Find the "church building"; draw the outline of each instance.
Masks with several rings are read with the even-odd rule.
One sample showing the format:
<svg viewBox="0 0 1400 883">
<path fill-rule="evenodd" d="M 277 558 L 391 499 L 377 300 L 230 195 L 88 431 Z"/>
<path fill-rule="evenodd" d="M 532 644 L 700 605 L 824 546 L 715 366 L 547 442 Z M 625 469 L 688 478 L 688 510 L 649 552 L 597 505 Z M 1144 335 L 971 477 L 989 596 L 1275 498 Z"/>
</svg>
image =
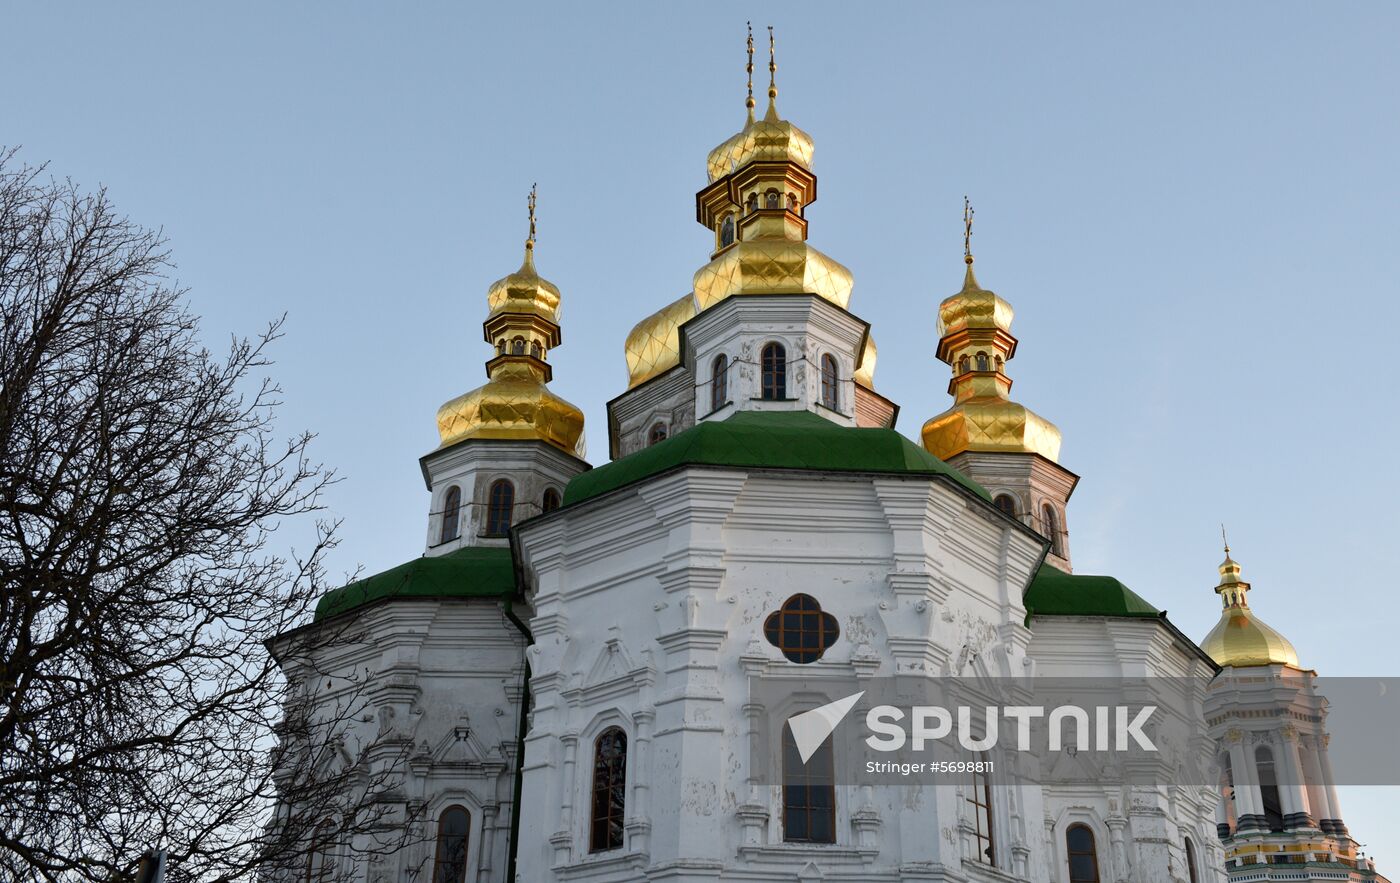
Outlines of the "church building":
<svg viewBox="0 0 1400 883">
<path fill-rule="evenodd" d="M 817 192 L 813 137 L 779 115 L 771 37 L 766 112 L 755 113 L 751 37 L 747 113 L 741 129 L 710 151 L 694 209 L 714 239 L 685 294 L 638 322 L 625 341 L 627 384 L 607 405 L 608 462 L 590 466 L 583 448 L 584 413 L 550 390 L 552 351 L 563 344 L 562 292 L 537 270 L 534 192 L 522 265 L 487 289 L 485 384 L 449 400 L 437 412 L 438 446 L 420 459 L 426 493 L 425 544 L 418 558 L 325 595 L 310 622 L 273 642 L 308 725 L 285 733 L 285 744 L 318 758 L 311 767 L 279 769 L 285 811 L 321 813 L 306 866 L 288 876 L 307 883 L 562 883 L 568 881 L 959 883 L 1214 883 L 1273 880 L 1382 880 L 1355 848 L 1330 781 L 1324 701 L 1288 641 L 1254 617 L 1238 563 L 1221 565 L 1222 620 L 1201 645 L 1116 578 L 1073 572 L 1069 501 L 1080 478 L 1059 462 L 1060 430 L 1012 397 L 1013 307 L 979 282 L 969 246 L 941 304 L 927 295 L 952 405 L 924 422 L 917 444 L 894 428 L 900 407 L 876 390 L 876 342 L 852 299 L 853 273 L 808 241 Z M 831 745 L 798 762 L 784 733 L 778 770 L 761 776 L 749 751 L 758 718 L 814 704 L 795 692 L 790 707 L 768 708 L 749 694 L 750 679 L 798 683 L 815 674 L 854 678 L 988 679 L 1026 685 L 1034 678 L 1175 679 L 1195 717 L 1164 728 L 1200 728 L 1218 745 L 1212 782 L 1179 780 L 1165 752 L 1152 785 L 1122 783 L 1090 757 L 1062 757 L 1084 775 L 1039 783 L 1002 763 L 923 786 L 847 785 L 832 777 Z M 340 805 L 296 806 L 297 776 L 340 776 L 379 812 L 370 830 L 348 825 Z"/>
</svg>

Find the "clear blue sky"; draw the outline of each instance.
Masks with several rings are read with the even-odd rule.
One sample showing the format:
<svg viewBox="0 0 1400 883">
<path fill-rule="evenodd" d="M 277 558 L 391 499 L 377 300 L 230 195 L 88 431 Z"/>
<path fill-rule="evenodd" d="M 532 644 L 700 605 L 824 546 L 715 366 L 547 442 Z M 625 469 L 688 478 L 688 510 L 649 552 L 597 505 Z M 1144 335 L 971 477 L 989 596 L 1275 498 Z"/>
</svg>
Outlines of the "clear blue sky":
<svg viewBox="0 0 1400 883">
<path fill-rule="evenodd" d="M 556 391 L 586 410 L 594 462 L 607 456 L 604 403 L 626 387 L 622 340 L 635 321 L 687 291 L 711 238 L 693 219 L 707 152 L 743 120 L 743 21 L 778 27 L 780 111 L 814 135 L 821 198 L 809 213 L 812 242 L 854 270 L 853 311 L 871 322 L 881 349 L 876 387 L 902 405 L 899 429 L 915 437 L 923 420 L 947 407 L 945 368 L 934 361 L 936 303 L 961 284 L 961 196 L 974 199 L 979 280 L 1016 306 L 1015 396 L 1061 426 L 1064 465 L 1083 476 L 1067 520 L 1077 570 L 1116 574 L 1199 639 L 1214 623 L 1220 521 L 1227 523 L 1259 614 L 1294 640 L 1303 662 L 1328 675 L 1395 675 L 1399 410 L 1392 335 L 1397 321 L 1400 14 L 1392 3 L 916 4 L 704 4 L 167 4 L 5 3 L 0 31 L 0 141 L 86 185 L 103 184 L 137 221 L 164 228 L 211 342 L 289 313 L 276 373 L 287 391 L 282 426 L 319 432 L 318 453 L 346 477 L 328 501 L 345 523 L 335 568 L 379 570 L 420 554 L 428 502 L 416 460 L 435 445 L 434 410 L 445 400 L 483 382 L 485 287 L 519 265 L 527 188 L 540 182 L 539 269 L 564 290 L 564 346 L 553 353 Z M 1347 794 L 1347 820 L 1396 876 L 1400 850 L 1382 843 L 1400 813 L 1381 809 L 1395 789 L 1362 788 Z"/>
</svg>

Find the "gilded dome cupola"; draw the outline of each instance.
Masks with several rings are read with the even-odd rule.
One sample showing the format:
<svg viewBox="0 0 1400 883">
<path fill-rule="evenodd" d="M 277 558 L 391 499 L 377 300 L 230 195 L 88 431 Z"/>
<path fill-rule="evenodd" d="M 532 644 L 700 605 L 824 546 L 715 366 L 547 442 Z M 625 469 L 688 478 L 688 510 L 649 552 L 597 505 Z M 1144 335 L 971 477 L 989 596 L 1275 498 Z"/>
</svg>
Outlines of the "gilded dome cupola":
<svg viewBox="0 0 1400 883">
<path fill-rule="evenodd" d="M 1219 665 L 1236 667 L 1263 666 L 1279 664 L 1299 668 L 1299 660 L 1294 647 L 1284 636 L 1261 621 L 1250 608 L 1247 596 L 1252 586 L 1241 578 L 1242 568 L 1230 556 L 1230 549 L 1226 541 L 1224 562 L 1219 566 L 1220 581 L 1215 589 L 1222 602 L 1221 618 L 1201 644 L 1202 649 Z"/>
<path fill-rule="evenodd" d="M 953 369 L 947 392 L 955 398 L 953 407 L 927 421 L 922 428 L 923 447 L 945 461 L 966 451 L 1033 453 L 1057 462 L 1061 444 L 1060 432 L 1053 424 L 1008 397 L 1013 384 L 1004 367 L 1014 357 L 1018 341 L 1010 332 L 1014 312 L 1009 303 L 991 291 L 982 288 L 974 274 L 970 242 L 972 209 L 964 202 L 966 276 L 961 290 L 942 302 L 939 309 L 937 358 Z"/>
<path fill-rule="evenodd" d="M 496 349 L 494 357 L 485 364 L 489 380 L 485 385 L 453 399 L 438 409 L 437 422 L 442 448 L 469 439 L 508 439 L 544 441 L 568 453 L 580 455 L 584 419 L 581 410 L 551 392 L 546 385 L 553 375 L 547 357 L 550 350 L 561 343 L 559 320 L 560 292 L 556 286 L 539 276 L 534 264 L 535 228 L 535 192 L 533 187 L 529 199 L 530 231 L 521 268 L 491 285 L 487 296 L 489 312 L 483 326 L 485 340 Z"/>
</svg>

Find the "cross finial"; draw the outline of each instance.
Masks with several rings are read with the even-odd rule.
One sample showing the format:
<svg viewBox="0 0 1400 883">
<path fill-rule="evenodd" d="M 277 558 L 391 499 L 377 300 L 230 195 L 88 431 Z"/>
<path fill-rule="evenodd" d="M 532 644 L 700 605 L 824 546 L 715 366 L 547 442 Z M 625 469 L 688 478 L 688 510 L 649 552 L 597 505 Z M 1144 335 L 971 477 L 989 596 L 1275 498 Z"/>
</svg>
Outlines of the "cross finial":
<svg viewBox="0 0 1400 883">
<path fill-rule="evenodd" d="M 1221 527 L 1222 540 L 1225 554 L 1227 558 L 1230 556 L 1230 548 L 1228 544 L 1228 539 L 1226 535 L 1226 529 L 1224 524 L 1222 522 Z"/>
<path fill-rule="evenodd" d="M 747 63 L 746 67 L 747 77 L 747 94 L 746 105 L 749 117 L 752 122 L 755 105 L 753 94 L 753 68 L 754 45 L 751 21 L 746 23 L 748 28 L 747 47 Z"/>
<path fill-rule="evenodd" d="M 965 194 L 964 201 L 964 241 L 965 263 L 969 265 L 973 264 L 973 257 L 970 248 L 970 241 L 973 221 L 973 217 L 975 213 L 971 206 L 968 198 Z"/>
<path fill-rule="evenodd" d="M 770 76 L 770 84 L 768 92 L 770 103 L 775 101 L 777 93 L 775 82 L 776 71 L 777 69 L 775 51 L 775 45 L 773 33 L 773 26 L 768 26 L 770 49 L 770 62 L 769 66 Z"/>
<path fill-rule="evenodd" d="M 533 183 L 528 199 L 529 234 L 526 245 L 527 249 L 533 249 L 536 233 L 536 217 L 537 185 Z"/>
</svg>

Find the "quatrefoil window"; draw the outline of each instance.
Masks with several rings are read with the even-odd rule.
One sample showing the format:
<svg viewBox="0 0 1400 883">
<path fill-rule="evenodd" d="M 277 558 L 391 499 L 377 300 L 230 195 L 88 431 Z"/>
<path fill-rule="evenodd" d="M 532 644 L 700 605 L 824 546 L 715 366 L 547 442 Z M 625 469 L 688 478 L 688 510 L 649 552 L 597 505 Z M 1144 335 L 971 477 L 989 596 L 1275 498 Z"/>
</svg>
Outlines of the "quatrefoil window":
<svg viewBox="0 0 1400 883">
<path fill-rule="evenodd" d="M 766 639 L 780 650 L 789 661 L 801 664 L 815 663 L 838 639 L 840 631 L 836 617 L 822 610 L 818 601 L 808 594 L 795 594 L 785 601 L 779 610 L 769 615 L 765 621 L 764 630 Z"/>
</svg>

